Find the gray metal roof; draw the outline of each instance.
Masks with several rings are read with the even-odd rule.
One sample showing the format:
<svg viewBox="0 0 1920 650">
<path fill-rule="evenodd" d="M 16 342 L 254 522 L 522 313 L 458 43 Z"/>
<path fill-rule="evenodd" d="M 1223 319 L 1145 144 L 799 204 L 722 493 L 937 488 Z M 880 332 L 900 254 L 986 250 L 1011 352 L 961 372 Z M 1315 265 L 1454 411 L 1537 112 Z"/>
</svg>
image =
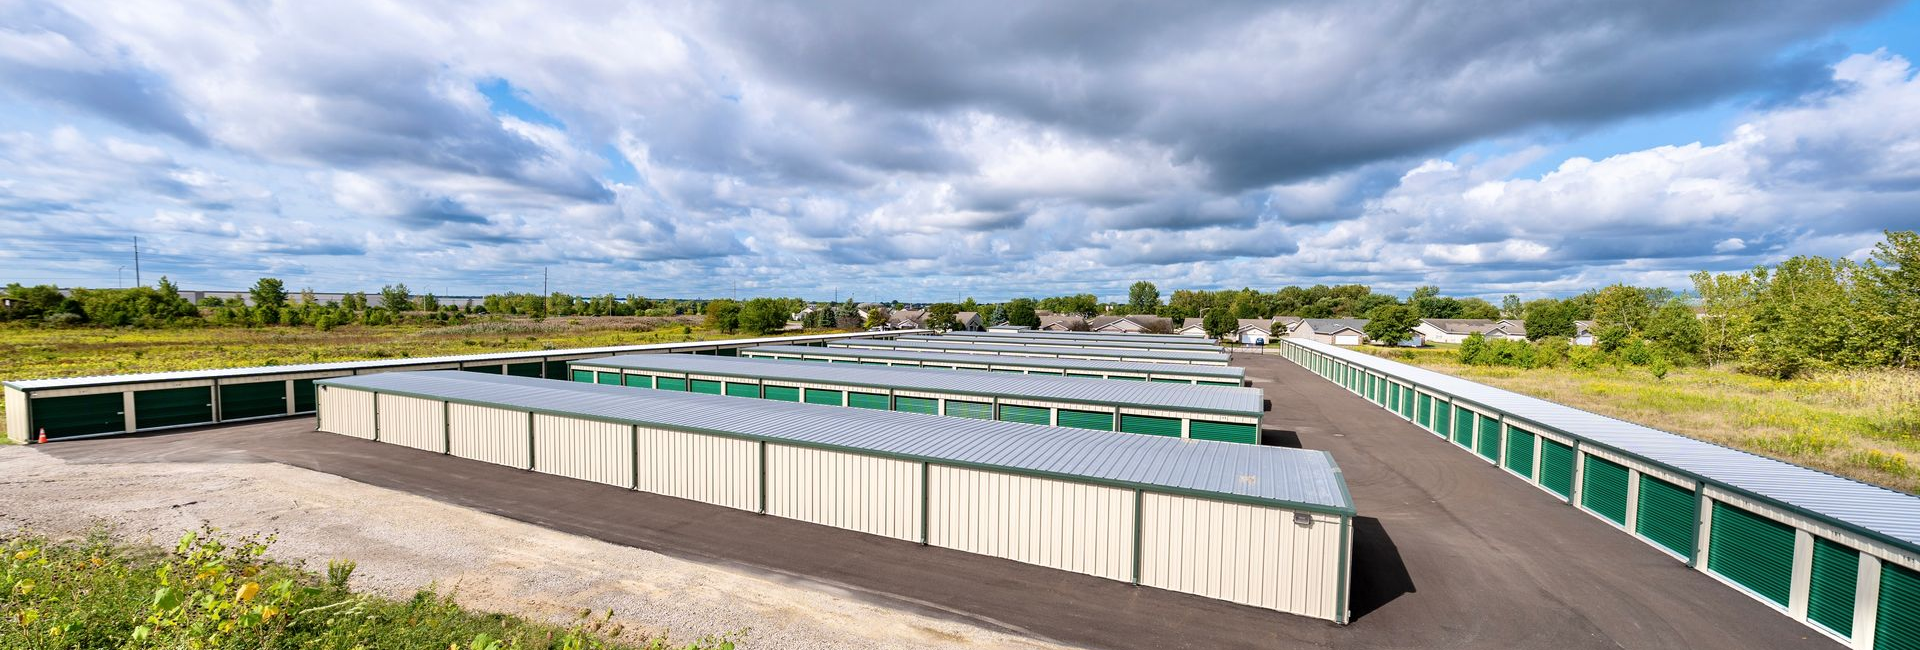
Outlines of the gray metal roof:
<svg viewBox="0 0 1920 650">
<path fill-rule="evenodd" d="M 1200 340 L 1196 337 L 1173 334 L 1161 334 L 1138 332 L 1120 332 L 1066 331 L 1031 329 L 1016 333 L 1024 335 L 1028 334 L 1055 337 L 1072 337 L 1096 340 L 1143 341 L 1164 340 L 1178 342 Z M 948 334 L 982 334 L 982 332 L 948 332 Z M 983 332 L 987 334 L 1001 334 L 996 332 Z"/>
<path fill-rule="evenodd" d="M 1341 471 L 1326 452 L 981 420 L 728 397 L 454 371 L 428 371 L 333 378 L 317 384 L 576 416 L 648 426 L 853 450 L 914 460 L 975 466 L 1188 493 L 1219 498 L 1350 514 L 1354 511 Z"/>
<path fill-rule="evenodd" d="M 475 364 L 493 364 L 536 361 L 546 358 L 579 355 L 605 355 L 690 350 L 807 341 L 822 341 L 892 335 L 902 333 L 924 332 L 929 330 L 902 330 L 897 332 L 871 333 L 866 332 L 778 337 L 768 337 L 583 348 L 557 349 L 429 357 L 245 367 L 28 380 L 9 380 L 0 383 L 23 391 L 120 384 L 127 384 L 320 372 L 365 370 L 448 363 Z"/>
<path fill-rule="evenodd" d="M 1037 335 L 958 332 L 950 332 L 942 335 L 916 335 L 902 336 L 901 340 L 937 340 L 946 339 L 951 341 L 977 343 L 998 343 L 1031 345 L 1076 346 L 1100 348 L 1218 352 L 1222 350 L 1221 346 L 1202 339 L 1197 341 L 1193 336 L 1184 342 L 1142 341 L 1124 341 L 1111 338 L 1089 339 Z"/>
<path fill-rule="evenodd" d="M 908 341 L 889 340 L 870 342 L 888 349 L 934 350 L 968 354 L 1071 354 L 1101 357 L 1210 362 L 1227 363 L 1231 357 L 1225 353 L 1167 351 L 1144 350 L 1132 351 L 1029 346 L 1015 344 L 995 345 L 956 343 L 947 343 L 936 341 Z M 849 342 L 835 342 L 828 345 L 855 346 L 842 344 Z M 862 347 L 868 342 L 853 342 Z"/>
<path fill-rule="evenodd" d="M 1501 389 L 1460 378 L 1313 341 L 1287 339 L 1305 348 L 1520 418 L 1538 425 L 1662 465 L 1699 479 L 1783 504 L 1844 525 L 1855 527 L 1911 549 L 1920 549 L 1920 497 L 1868 484 L 1835 475 Z"/>
<path fill-rule="evenodd" d="M 654 354 L 606 357 L 573 362 L 572 367 L 628 369 L 653 372 L 686 373 L 877 388 L 891 388 L 968 395 L 1119 406 L 1149 407 L 1185 411 L 1228 414 L 1258 418 L 1263 411 L 1263 393 L 1259 389 L 1142 382 L 1118 382 L 1104 379 L 980 372 L 976 371 L 789 362 L 773 360 L 679 354 Z"/>
<path fill-rule="evenodd" d="M 771 353 L 804 354 L 852 359 L 876 359 L 944 363 L 964 363 L 994 366 L 1012 366 L 1060 369 L 1064 371 L 1082 370 L 1209 377 L 1238 381 L 1245 378 L 1245 368 L 1233 366 L 1213 366 L 1186 364 L 1159 364 L 1140 362 L 969 354 L 931 351 L 883 350 L 862 348 L 768 345 L 755 347 L 742 352 L 763 351 Z"/>
</svg>

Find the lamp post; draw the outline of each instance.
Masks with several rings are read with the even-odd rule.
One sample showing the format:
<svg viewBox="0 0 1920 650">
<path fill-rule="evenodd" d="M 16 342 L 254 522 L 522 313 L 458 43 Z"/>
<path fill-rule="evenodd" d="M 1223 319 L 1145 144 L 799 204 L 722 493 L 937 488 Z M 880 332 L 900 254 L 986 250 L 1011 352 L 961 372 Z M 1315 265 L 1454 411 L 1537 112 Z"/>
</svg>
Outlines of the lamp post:
<svg viewBox="0 0 1920 650">
<path fill-rule="evenodd" d="M 126 266 L 119 266 L 116 273 L 116 285 L 121 288 L 125 288 L 123 276 Z"/>
</svg>

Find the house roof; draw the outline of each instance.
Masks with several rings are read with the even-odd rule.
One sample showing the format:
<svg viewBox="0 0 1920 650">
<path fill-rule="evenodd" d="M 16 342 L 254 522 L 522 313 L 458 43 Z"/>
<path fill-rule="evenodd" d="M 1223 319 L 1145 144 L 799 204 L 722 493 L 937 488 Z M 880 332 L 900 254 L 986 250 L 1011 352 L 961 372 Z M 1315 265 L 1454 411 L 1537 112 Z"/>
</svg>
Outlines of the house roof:
<svg viewBox="0 0 1920 650">
<path fill-rule="evenodd" d="M 1237 331 L 1247 331 L 1251 329 L 1256 329 L 1271 332 L 1272 330 L 1273 321 L 1258 319 L 1237 319 Z"/>
<path fill-rule="evenodd" d="M 1081 317 L 1076 315 L 1064 314 L 1045 314 L 1040 316 L 1041 322 L 1041 327 L 1046 327 L 1052 325 L 1072 326 L 1074 324 L 1087 322 Z"/>
<path fill-rule="evenodd" d="M 1449 334 L 1459 334 L 1486 333 L 1503 326 L 1500 322 L 1489 319 L 1422 319 L 1422 323 Z"/>
<path fill-rule="evenodd" d="M 1330 334 L 1345 329 L 1350 329 L 1357 332 L 1363 332 L 1364 328 L 1368 321 L 1367 319 L 1357 319 L 1348 318 L 1344 319 L 1302 319 L 1301 326 L 1310 327 L 1312 332 L 1320 334 Z"/>
<path fill-rule="evenodd" d="M 964 322 L 971 320 L 977 319 L 981 316 L 978 312 L 968 311 L 962 311 L 954 313 L 954 316 L 957 321 Z"/>
</svg>

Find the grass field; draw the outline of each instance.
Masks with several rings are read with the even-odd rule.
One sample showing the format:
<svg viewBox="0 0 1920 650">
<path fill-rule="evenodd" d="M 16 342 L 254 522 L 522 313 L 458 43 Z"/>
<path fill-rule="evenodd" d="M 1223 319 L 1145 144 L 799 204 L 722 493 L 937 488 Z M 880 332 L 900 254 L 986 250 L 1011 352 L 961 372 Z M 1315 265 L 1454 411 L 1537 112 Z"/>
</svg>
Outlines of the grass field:
<svg viewBox="0 0 1920 650">
<path fill-rule="evenodd" d="M 1817 373 L 1806 379 L 1781 381 L 1710 368 L 1677 368 L 1661 381 L 1642 368 L 1583 370 L 1567 368 L 1525 369 L 1460 365 L 1451 349 L 1397 351 L 1367 349 L 1382 356 L 1656 428 L 1784 460 L 1910 493 L 1920 493 L 1920 372 L 1892 370 Z"/>
<path fill-rule="evenodd" d="M 141 329 L 0 327 L 0 379 L 15 380 L 289 364 L 726 339 L 758 336 L 744 333 L 730 335 L 702 328 L 695 317 L 585 317 L 486 321 L 443 327 L 405 326 L 366 327 L 349 325 L 324 332 L 310 327 Z"/>
</svg>

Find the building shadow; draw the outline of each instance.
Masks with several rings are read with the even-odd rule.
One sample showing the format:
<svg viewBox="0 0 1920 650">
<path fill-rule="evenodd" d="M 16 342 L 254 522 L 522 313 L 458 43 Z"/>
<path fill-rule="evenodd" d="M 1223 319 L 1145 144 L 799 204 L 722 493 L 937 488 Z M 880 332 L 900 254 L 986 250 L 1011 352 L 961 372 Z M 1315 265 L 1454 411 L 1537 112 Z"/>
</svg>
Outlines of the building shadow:
<svg viewBox="0 0 1920 650">
<path fill-rule="evenodd" d="M 1276 446 L 1292 448 L 1303 448 L 1299 436 L 1296 431 L 1279 429 L 1262 429 L 1259 444 L 1263 446 Z"/>
<path fill-rule="evenodd" d="M 1349 594 L 1349 606 L 1352 618 L 1358 620 L 1403 595 L 1417 592 L 1414 584 L 1395 543 L 1376 517 L 1356 516 L 1353 520 L 1353 535 L 1352 581 Z"/>
</svg>

